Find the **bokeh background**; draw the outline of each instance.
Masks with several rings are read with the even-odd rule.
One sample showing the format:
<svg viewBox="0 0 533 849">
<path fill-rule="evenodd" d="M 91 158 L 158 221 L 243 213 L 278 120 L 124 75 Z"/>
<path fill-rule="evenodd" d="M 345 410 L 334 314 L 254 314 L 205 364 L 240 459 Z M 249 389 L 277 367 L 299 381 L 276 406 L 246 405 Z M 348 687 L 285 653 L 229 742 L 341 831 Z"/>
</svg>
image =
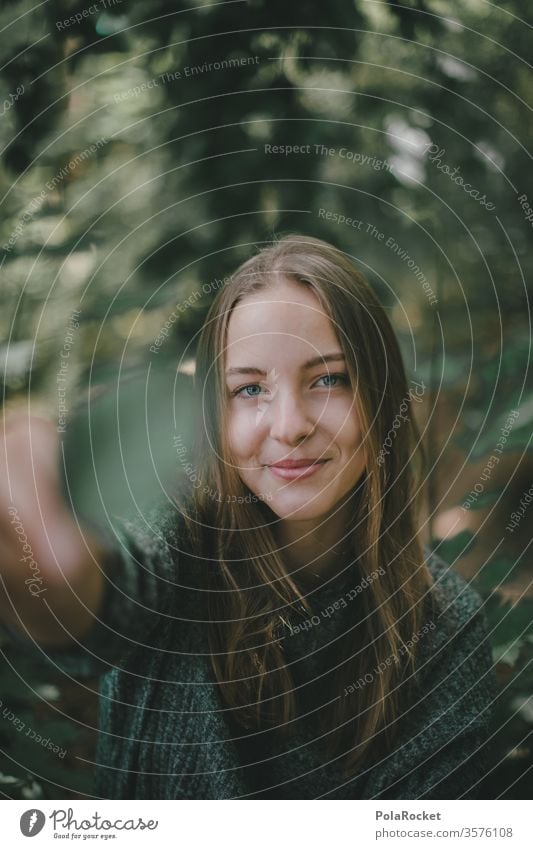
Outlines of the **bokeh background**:
<svg viewBox="0 0 533 849">
<path fill-rule="evenodd" d="M 298 231 L 330 240 L 348 253 L 373 283 L 399 335 L 410 378 L 425 383 L 424 396 L 416 411 L 428 457 L 424 538 L 484 596 L 498 681 L 495 738 L 499 762 L 483 783 L 486 798 L 530 798 L 533 727 L 532 453 L 533 389 L 530 374 L 533 194 L 532 141 L 531 11 L 517 0 L 459 4 L 444 0 L 328 0 L 233 0 L 229 2 L 100 0 L 96 3 L 3 1 L 0 11 L 0 269 L 0 360 L 4 410 L 26 403 L 59 421 L 70 495 L 78 510 L 124 513 L 136 498 L 152 498 L 161 486 L 161 470 L 179 471 L 167 424 L 178 413 L 187 427 L 187 389 L 194 363 L 196 337 L 212 299 L 227 275 L 257 247 L 277 234 Z M 70 681 L 23 654 L 2 636 L 0 667 L 0 795 L 5 798 L 83 798 L 92 794 L 98 682 Z M 98 475 L 92 474 L 87 400 L 93 405 L 92 432 Z M 12 715 L 41 734 L 41 743 L 19 732 Z M 146 448 L 145 389 L 149 383 L 150 453 Z M 46 746 L 46 739 L 63 748 L 61 758 Z"/>
</svg>

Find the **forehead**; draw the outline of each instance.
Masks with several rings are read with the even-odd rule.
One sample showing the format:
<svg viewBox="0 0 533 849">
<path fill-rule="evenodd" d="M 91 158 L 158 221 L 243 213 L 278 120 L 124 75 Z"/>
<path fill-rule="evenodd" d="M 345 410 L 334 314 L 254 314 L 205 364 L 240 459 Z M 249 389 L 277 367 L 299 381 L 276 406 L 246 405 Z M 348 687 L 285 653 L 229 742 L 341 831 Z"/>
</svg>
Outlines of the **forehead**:
<svg viewBox="0 0 533 849">
<path fill-rule="evenodd" d="M 321 350 L 322 345 L 329 345 L 328 350 L 339 348 L 338 338 L 332 323 L 317 295 L 307 285 L 291 280 L 283 279 L 262 290 L 244 297 L 235 307 L 229 319 L 226 342 L 227 346 L 226 355 L 229 360 L 247 350 L 270 349 L 274 346 L 303 344 L 305 348 L 305 356 L 309 356 L 310 347 Z"/>
</svg>

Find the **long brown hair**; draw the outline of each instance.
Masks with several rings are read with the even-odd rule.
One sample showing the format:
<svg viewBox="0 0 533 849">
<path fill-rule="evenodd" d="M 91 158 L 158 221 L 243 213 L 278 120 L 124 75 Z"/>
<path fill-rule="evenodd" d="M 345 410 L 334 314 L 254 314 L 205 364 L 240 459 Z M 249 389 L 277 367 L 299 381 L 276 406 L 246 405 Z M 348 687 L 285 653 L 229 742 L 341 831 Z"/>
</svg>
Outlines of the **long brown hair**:
<svg viewBox="0 0 533 849">
<path fill-rule="evenodd" d="M 288 235 L 268 245 L 242 264 L 215 296 L 198 341 L 195 379 L 198 426 L 194 451 L 197 476 L 202 485 L 195 487 L 193 513 L 183 512 L 194 546 L 210 562 L 209 639 L 212 666 L 225 704 L 240 727 L 248 729 L 276 726 L 282 734 L 297 711 L 292 674 L 285 662 L 282 641 L 278 638 L 281 607 L 310 609 L 300 587 L 287 570 L 270 527 L 276 518 L 266 503 L 251 496 L 231 460 L 224 424 L 226 420 L 225 357 L 227 327 L 233 310 L 240 299 L 269 287 L 276 273 L 309 287 L 316 294 L 338 333 L 352 385 L 357 388 L 357 403 L 368 463 L 354 501 L 353 526 L 349 538 L 361 579 L 371 577 L 357 604 L 357 626 L 343 637 L 336 679 L 336 694 L 327 716 L 329 752 L 341 755 L 348 776 L 390 747 L 396 731 L 396 723 L 409 698 L 416 664 L 416 639 L 424 620 L 424 599 L 432 585 L 419 536 L 417 509 L 422 467 L 420 439 L 412 415 L 403 416 L 390 450 L 383 451 L 400 410 L 409 409 L 411 399 L 398 342 L 385 312 L 366 279 L 341 251 L 321 240 L 301 235 Z"/>
</svg>

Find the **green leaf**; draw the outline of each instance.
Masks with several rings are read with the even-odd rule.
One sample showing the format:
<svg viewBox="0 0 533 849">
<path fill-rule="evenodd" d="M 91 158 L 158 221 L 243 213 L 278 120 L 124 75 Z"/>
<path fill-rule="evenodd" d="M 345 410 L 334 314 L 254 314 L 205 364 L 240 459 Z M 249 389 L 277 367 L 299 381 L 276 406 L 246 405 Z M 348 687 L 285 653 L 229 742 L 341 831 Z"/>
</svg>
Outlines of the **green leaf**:
<svg viewBox="0 0 533 849">
<path fill-rule="evenodd" d="M 475 582 L 479 591 L 483 593 L 490 593 L 497 587 L 503 584 L 511 579 L 515 570 L 520 564 L 508 556 L 492 558 L 480 569 L 475 577 Z"/>
<path fill-rule="evenodd" d="M 457 560 L 469 553 L 476 543 L 475 535 L 470 530 L 465 530 L 449 538 L 442 540 L 436 539 L 432 541 L 430 547 L 435 550 L 436 554 L 443 558 L 449 565 L 453 565 Z"/>
<path fill-rule="evenodd" d="M 521 639 L 513 642 L 493 647 L 492 651 L 493 663 L 504 663 L 513 668 L 520 654 L 522 643 Z"/>
<path fill-rule="evenodd" d="M 509 644 L 519 639 L 523 639 L 523 635 L 533 627 L 533 601 L 524 601 L 512 607 L 500 603 L 494 595 L 487 600 L 485 607 L 491 633 L 491 644 L 496 645 Z"/>
</svg>

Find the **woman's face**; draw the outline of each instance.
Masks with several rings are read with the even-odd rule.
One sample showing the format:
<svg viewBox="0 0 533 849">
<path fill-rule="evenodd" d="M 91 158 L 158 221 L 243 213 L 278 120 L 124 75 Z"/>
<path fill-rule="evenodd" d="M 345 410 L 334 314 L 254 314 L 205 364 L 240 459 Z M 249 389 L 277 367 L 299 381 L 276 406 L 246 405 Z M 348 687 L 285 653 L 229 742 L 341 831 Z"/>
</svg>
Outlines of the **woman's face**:
<svg viewBox="0 0 533 849">
<path fill-rule="evenodd" d="M 316 296 L 307 286 L 286 278 L 280 278 L 265 290 L 246 297 L 234 308 L 228 326 L 226 357 L 226 389 L 228 396 L 228 439 L 240 477 L 251 492 L 264 501 L 281 519 L 310 520 L 323 518 L 355 487 L 365 469 L 365 458 L 358 413 L 343 354 L 334 328 Z M 276 464 L 297 464 L 297 468 L 276 468 Z"/>
</svg>

